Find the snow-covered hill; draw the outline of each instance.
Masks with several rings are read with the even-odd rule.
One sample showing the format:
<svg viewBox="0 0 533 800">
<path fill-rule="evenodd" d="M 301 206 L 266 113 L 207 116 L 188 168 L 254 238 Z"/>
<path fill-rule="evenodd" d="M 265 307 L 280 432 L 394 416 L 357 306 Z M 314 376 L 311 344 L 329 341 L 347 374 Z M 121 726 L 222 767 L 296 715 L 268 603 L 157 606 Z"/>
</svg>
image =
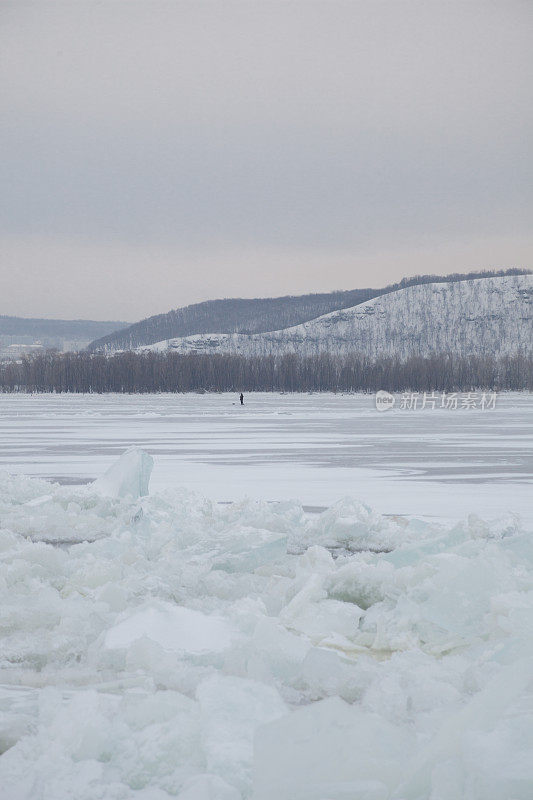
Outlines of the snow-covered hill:
<svg viewBox="0 0 533 800">
<path fill-rule="evenodd" d="M 325 293 L 265 298 L 228 298 L 204 301 L 147 318 L 92 342 L 88 349 L 93 352 L 110 353 L 144 347 L 169 339 L 220 333 L 236 333 L 255 334 L 281 330 L 301 324 L 341 309 L 346 309 L 392 292 L 411 286 L 436 282 L 440 283 L 515 275 L 527 274 L 529 270 L 514 267 L 497 271 L 482 271 L 466 273 L 453 273 L 442 276 L 425 274 L 401 278 L 399 282 L 380 288 L 363 288 Z"/>
<path fill-rule="evenodd" d="M 299 325 L 270 333 L 250 334 L 202 334 L 162 341 L 140 350 L 212 353 L 229 353 L 249 355 L 278 354 L 295 352 L 301 355 L 312 355 L 322 352 L 346 353 L 354 350 L 369 356 L 394 355 L 403 358 L 413 355 L 427 355 L 444 352 L 465 355 L 504 355 L 533 351 L 533 275 L 514 275 L 444 283 L 434 283 L 411 286 L 373 299 L 350 308 L 335 311 Z"/>
</svg>

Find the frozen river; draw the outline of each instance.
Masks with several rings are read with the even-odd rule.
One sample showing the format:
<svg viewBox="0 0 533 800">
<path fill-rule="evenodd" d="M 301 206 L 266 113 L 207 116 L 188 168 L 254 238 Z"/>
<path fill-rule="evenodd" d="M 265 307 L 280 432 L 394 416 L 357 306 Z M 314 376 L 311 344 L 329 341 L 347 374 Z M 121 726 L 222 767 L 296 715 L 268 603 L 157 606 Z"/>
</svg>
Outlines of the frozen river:
<svg viewBox="0 0 533 800">
<path fill-rule="evenodd" d="M 378 413 L 371 395 L 248 395 L 243 409 L 231 395 L 141 396 L 0 396 L 0 795 L 3 800 L 449 800 L 529 800 L 533 795 L 533 542 L 531 520 L 532 397 L 518 394 L 499 397 L 493 410 L 400 408 Z M 114 463 L 109 475 L 86 487 Z"/>
<path fill-rule="evenodd" d="M 385 513 L 460 518 L 470 512 L 493 516 L 513 510 L 526 518 L 530 514 L 533 465 L 533 398 L 526 394 L 504 394 L 497 397 L 495 409 L 401 409 L 399 395 L 394 409 L 378 414 L 372 395 L 312 395 L 248 394 L 242 408 L 236 396 L 227 394 L 181 395 L 8 395 L 0 396 L 0 469 L 42 477 L 65 483 L 83 483 L 98 477 L 130 444 L 145 448 L 156 459 L 151 488 L 185 486 L 220 502 L 239 499 L 246 495 L 269 500 L 297 499 L 309 507 L 326 507 L 346 495 L 354 496 Z"/>
</svg>

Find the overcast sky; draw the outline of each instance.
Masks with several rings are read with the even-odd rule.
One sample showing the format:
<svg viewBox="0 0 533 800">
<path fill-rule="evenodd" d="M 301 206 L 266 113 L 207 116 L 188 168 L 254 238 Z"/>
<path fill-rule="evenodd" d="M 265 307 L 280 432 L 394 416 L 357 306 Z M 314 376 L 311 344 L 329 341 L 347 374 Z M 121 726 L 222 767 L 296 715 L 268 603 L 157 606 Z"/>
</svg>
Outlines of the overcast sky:
<svg viewBox="0 0 533 800">
<path fill-rule="evenodd" d="M 473 1 L 422 0 L 323 2 L 151 2 L 27 2 L 0 3 L 2 206 L 0 220 L 0 313 L 27 316 L 134 320 L 193 302 L 225 296 L 264 296 L 382 285 L 416 272 L 448 272 L 506 266 L 532 266 L 533 222 L 533 2 L 529 0 Z"/>
</svg>

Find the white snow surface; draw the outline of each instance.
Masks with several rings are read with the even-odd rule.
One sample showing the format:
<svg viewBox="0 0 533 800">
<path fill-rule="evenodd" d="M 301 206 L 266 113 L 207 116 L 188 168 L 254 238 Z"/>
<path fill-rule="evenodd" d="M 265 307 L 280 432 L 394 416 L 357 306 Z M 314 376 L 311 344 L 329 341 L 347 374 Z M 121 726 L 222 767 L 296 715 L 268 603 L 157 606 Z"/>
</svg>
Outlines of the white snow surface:
<svg viewBox="0 0 533 800">
<path fill-rule="evenodd" d="M 373 395 L 320 393 L 310 394 L 246 393 L 242 408 L 236 394 L 130 395 L 0 395 L 0 469 L 66 483 L 87 483 L 103 475 L 132 442 L 155 458 L 149 487 L 154 491 L 181 486 L 218 501 L 239 501 L 249 497 L 267 500 L 294 500 L 322 510 L 346 495 L 362 499 L 381 513 L 462 519 L 473 512 L 483 517 L 497 517 L 514 512 L 533 523 L 531 498 L 533 465 L 533 394 L 502 393 L 491 411 L 461 409 L 461 394 L 457 410 L 422 408 L 422 395 L 415 410 L 402 410 L 399 393 L 393 410 L 378 414 Z M 77 527 L 82 523 L 65 508 L 63 525 Z"/>
<path fill-rule="evenodd" d="M 414 285 L 383 295 L 350 308 L 335 311 L 301 324 L 282 330 L 259 334 L 225 333 L 201 334 L 167 340 L 137 348 L 138 352 L 171 350 L 181 353 L 230 353 L 248 355 L 282 354 L 294 352 L 308 356 L 323 352 L 341 353 L 358 352 L 373 358 L 385 355 L 394 355 L 403 359 L 413 355 L 426 356 L 437 353 L 453 353 L 461 355 L 511 355 L 520 352 L 531 353 L 533 341 L 533 274 Z"/>
<path fill-rule="evenodd" d="M 34 477 L 0 474 L 0 787 L 5 800 L 245 800 L 531 800 L 533 783 L 533 530 L 512 514 L 493 521 L 471 515 L 457 523 L 433 523 L 415 518 L 385 517 L 351 495 L 321 513 L 308 515 L 295 500 L 272 503 L 248 499 L 225 505 L 175 486 L 140 497 L 131 492 L 101 493 L 98 482 L 84 487 L 60 486 Z M 117 467 L 129 486 L 142 486 L 145 461 L 140 456 L 135 470 Z"/>
</svg>

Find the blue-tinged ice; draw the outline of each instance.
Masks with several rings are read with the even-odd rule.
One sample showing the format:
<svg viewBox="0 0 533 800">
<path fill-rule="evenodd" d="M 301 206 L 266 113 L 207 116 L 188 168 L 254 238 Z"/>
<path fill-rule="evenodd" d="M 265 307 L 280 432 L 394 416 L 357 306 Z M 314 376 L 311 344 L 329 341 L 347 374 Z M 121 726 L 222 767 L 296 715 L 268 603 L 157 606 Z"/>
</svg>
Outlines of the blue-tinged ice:
<svg viewBox="0 0 533 800">
<path fill-rule="evenodd" d="M 125 451 L 119 459 L 109 468 L 105 474 L 93 482 L 92 488 L 99 493 L 109 497 L 120 498 L 129 496 L 135 499 L 148 495 L 149 491 L 149 483 L 153 467 L 153 458 L 141 448 L 131 447 Z"/>
</svg>

